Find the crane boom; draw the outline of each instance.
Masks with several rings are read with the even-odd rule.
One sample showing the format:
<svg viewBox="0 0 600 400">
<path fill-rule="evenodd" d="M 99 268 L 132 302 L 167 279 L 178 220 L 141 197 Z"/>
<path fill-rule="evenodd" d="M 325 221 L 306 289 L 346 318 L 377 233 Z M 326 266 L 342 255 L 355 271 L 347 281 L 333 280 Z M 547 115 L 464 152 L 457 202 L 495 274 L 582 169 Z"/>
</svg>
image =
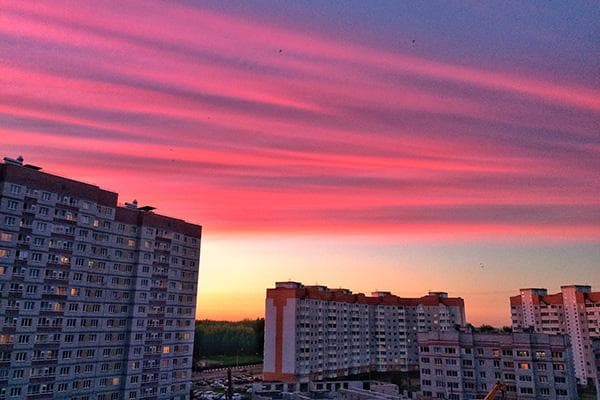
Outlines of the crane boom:
<svg viewBox="0 0 600 400">
<path fill-rule="evenodd" d="M 494 400 L 496 396 L 499 392 L 503 392 L 506 390 L 506 386 L 498 381 L 492 388 L 484 398 L 483 400 Z"/>
</svg>

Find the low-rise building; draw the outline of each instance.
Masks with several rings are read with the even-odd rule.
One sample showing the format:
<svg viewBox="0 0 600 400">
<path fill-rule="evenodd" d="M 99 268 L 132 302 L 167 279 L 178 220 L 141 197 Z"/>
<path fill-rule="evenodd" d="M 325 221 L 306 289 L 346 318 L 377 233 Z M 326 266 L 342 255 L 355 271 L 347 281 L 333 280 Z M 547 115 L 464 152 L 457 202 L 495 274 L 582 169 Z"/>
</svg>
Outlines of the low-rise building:
<svg viewBox="0 0 600 400">
<path fill-rule="evenodd" d="M 563 335 L 549 335 L 538 333 L 477 333 L 457 331 L 419 333 L 419 338 L 421 394 L 423 399 L 433 399 L 440 398 L 456 400 L 471 399 L 481 399 L 498 383 L 505 385 L 504 399 L 577 399 L 577 393 L 571 352 L 568 337 Z"/>
<path fill-rule="evenodd" d="M 271 400 L 275 399 L 294 400 L 325 399 L 358 400 L 403 400 L 412 399 L 411 394 L 406 392 L 401 393 L 397 385 L 390 383 L 366 380 L 339 381 L 325 381 L 301 383 L 265 382 L 257 383 L 253 385 L 252 394 L 252 400 Z"/>
</svg>

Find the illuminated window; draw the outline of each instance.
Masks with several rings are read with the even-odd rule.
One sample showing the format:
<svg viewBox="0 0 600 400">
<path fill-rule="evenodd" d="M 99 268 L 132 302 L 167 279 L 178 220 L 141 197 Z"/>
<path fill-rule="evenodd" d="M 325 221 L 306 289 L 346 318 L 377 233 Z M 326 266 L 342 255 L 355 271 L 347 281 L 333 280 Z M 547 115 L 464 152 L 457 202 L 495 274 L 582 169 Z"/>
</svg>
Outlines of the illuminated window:
<svg viewBox="0 0 600 400">
<path fill-rule="evenodd" d="M 11 233 L 1 232 L 0 233 L 0 241 L 12 241 L 12 237 L 13 237 Z"/>
</svg>

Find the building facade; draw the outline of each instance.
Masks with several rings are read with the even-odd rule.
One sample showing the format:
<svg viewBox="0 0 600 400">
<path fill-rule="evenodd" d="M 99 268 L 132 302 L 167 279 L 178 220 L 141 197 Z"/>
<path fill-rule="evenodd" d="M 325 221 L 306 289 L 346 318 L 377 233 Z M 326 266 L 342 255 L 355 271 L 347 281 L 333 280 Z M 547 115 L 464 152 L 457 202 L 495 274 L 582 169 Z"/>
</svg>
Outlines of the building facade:
<svg viewBox="0 0 600 400">
<path fill-rule="evenodd" d="M 591 287 L 582 285 L 561 286 L 561 292 L 549 295 L 546 289 L 534 288 L 521 289 L 519 295 L 510 298 L 512 323 L 513 330 L 517 331 L 532 330 L 536 332 L 551 334 L 565 334 L 570 336 L 574 360 L 576 377 L 581 384 L 585 384 L 595 376 L 591 341 L 600 337 L 600 292 L 592 292 Z"/>
<path fill-rule="evenodd" d="M 594 383 L 596 394 L 597 399 L 600 399 L 600 339 L 592 339 L 592 348 L 594 364 L 594 372 L 595 376 L 594 379 Z"/>
<path fill-rule="evenodd" d="M 128 399 L 189 399 L 201 227 L 176 219 L 155 214 L 150 207 L 117 207 L 117 194 L 92 185 L 44 173 L 36 167 L 23 165 L 21 160 L 5 159 L 0 171 L 0 400 L 35 399 L 107 400 Z"/>
<path fill-rule="evenodd" d="M 456 331 L 426 332 L 418 334 L 420 358 L 421 399 L 448 399 L 452 400 L 481 399 L 499 382 L 505 385 L 504 399 L 578 399 L 568 336 L 562 335 L 549 335 L 538 333 L 476 333 Z"/>
<path fill-rule="evenodd" d="M 369 296 L 354 294 L 346 289 L 330 289 L 324 286 L 306 286 L 296 282 L 278 282 L 275 288 L 267 289 L 265 321 L 264 379 L 287 382 L 304 382 L 341 377 L 375 371 L 399 371 L 416 370 L 418 366 L 417 332 L 432 330 L 444 331 L 465 325 L 464 301 L 460 298 L 450 298 L 444 292 L 434 292 L 420 298 L 402 298 L 387 292 L 376 292 Z"/>
</svg>

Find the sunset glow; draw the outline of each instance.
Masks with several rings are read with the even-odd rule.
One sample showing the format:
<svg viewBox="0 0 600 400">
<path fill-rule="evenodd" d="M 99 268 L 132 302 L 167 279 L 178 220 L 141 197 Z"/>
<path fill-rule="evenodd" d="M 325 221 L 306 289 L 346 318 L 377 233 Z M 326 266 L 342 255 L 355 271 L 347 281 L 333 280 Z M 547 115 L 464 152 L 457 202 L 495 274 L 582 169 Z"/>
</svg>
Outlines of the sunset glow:
<svg viewBox="0 0 600 400">
<path fill-rule="evenodd" d="M 385 3 L 366 9 L 368 2 L 344 3 L 267 3 L 178 1 L 174 2 L 129 1 L 109 2 L 25 2 L 8 0 L 0 4 L 0 155 L 19 156 L 47 171 L 85 181 L 120 193 L 120 202 L 135 200 L 157 207 L 159 212 L 203 225 L 198 307 L 198 318 L 255 318 L 263 315 L 265 289 L 278 280 L 290 279 L 367 292 L 381 288 L 405 296 L 419 296 L 430 290 L 444 290 L 465 298 L 467 317 L 473 323 L 509 324 L 509 296 L 528 285 L 556 290 L 562 284 L 584 283 L 600 287 L 600 84 L 598 68 L 597 7 L 583 4 L 489 5 L 484 11 L 476 2 L 462 6 Z"/>
</svg>

